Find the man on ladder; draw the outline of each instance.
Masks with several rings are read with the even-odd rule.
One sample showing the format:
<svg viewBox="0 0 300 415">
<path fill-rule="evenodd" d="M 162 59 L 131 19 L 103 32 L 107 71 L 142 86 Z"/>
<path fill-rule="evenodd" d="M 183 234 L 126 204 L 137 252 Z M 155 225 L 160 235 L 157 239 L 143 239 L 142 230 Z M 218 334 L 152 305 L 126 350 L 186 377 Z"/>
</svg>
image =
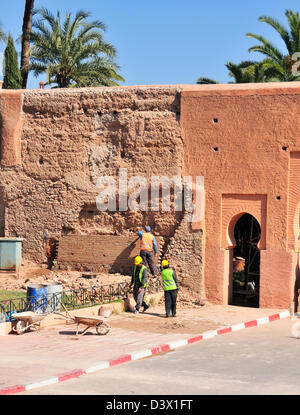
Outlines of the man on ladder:
<svg viewBox="0 0 300 415">
<path fill-rule="evenodd" d="M 148 264 L 152 276 L 156 276 L 157 275 L 157 271 L 156 266 L 154 260 L 154 254 L 157 254 L 157 244 L 155 238 L 155 236 L 151 233 L 151 229 L 149 225 L 145 227 L 145 233 L 144 231 L 140 231 L 139 230 L 138 235 L 140 239 L 140 256 L 142 257 L 144 266 Z"/>
</svg>

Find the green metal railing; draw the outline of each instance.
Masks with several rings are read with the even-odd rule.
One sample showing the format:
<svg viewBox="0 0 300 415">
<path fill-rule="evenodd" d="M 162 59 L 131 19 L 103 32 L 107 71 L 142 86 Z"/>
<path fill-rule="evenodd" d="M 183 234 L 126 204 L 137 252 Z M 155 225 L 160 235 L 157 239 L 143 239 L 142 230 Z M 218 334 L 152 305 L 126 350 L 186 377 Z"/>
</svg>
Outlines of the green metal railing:
<svg viewBox="0 0 300 415">
<path fill-rule="evenodd" d="M 12 321 L 13 319 L 12 314 L 28 311 L 31 311 L 50 314 L 59 310 L 62 304 L 69 310 L 86 307 L 90 307 L 95 305 L 106 304 L 115 301 L 124 299 L 128 297 L 131 291 L 129 282 L 118 283 L 84 288 L 83 287 L 58 293 L 54 293 L 50 295 L 45 295 L 38 298 L 26 296 L 14 299 L 0 301 L 0 321 Z M 160 279 L 152 280 L 148 281 L 147 293 L 149 294 L 158 292 L 162 290 L 162 284 Z"/>
</svg>

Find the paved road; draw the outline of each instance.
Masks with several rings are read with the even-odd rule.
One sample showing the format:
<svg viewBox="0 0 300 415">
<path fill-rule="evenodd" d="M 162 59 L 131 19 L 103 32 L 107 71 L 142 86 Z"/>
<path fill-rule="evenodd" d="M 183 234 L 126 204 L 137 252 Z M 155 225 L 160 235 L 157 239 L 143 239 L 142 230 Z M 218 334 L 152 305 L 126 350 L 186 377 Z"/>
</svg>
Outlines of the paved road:
<svg viewBox="0 0 300 415">
<path fill-rule="evenodd" d="M 22 393 L 21 395 L 137 395 L 143 394 L 148 395 L 213 395 L 253 394 L 257 395 L 272 394 L 300 394 L 300 324 L 300 320 L 285 319 L 267 325 L 248 329 L 220 336 L 178 349 L 165 354 L 121 365 L 54 385 Z M 294 335 L 299 335 L 299 338 L 293 336 L 292 331 L 295 324 L 299 325 L 298 329 Z"/>
</svg>

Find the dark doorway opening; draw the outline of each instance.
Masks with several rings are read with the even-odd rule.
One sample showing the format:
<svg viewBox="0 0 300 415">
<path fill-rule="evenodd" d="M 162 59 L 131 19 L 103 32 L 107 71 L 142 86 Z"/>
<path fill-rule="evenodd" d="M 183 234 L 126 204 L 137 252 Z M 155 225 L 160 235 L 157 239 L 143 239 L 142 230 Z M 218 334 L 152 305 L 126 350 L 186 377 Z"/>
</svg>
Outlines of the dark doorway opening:
<svg viewBox="0 0 300 415">
<path fill-rule="evenodd" d="M 57 258 L 58 240 L 55 238 L 51 238 L 46 241 L 45 253 L 46 253 L 48 267 L 47 268 L 51 270 L 54 264 L 54 262 Z"/>
<path fill-rule="evenodd" d="M 259 308 L 259 294 L 260 272 L 260 251 L 257 245 L 261 236 L 261 229 L 257 220 L 251 214 L 244 214 L 237 222 L 234 229 L 234 234 L 236 242 L 236 246 L 233 251 L 232 300 L 231 305 L 245 306 Z"/>
</svg>

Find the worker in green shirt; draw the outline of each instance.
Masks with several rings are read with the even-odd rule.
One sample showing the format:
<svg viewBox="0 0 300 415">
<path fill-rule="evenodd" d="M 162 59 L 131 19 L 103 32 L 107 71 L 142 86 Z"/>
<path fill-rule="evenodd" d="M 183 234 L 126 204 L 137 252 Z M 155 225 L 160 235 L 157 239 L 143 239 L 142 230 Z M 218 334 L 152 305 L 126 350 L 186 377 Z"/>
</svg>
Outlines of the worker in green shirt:
<svg viewBox="0 0 300 415">
<path fill-rule="evenodd" d="M 169 268 L 169 264 L 167 260 L 163 260 L 161 264 L 162 268 L 161 276 L 164 290 L 165 300 L 165 304 L 166 318 L 170 317 L 170 312 L 172 312 L 172 317 L 176 317 L 176 310 L 177 294 L 179 289 L 177 277 L 175 271 Z"/>
<path fill-rule="evenodd" d="M 133 296 L 136 303 L 134 314 L 138 314 L 141 307 L 143 307 L 143 313 L 150 307 L 144 301 L 145 292 L 148 284 L 147 281 L 148 277 L 147 273 L 147 269 L 143 263 L 143 258 L 140 256 L 136 256 L 134 263 L 135 263 L 131 281 L 130 288 L 133 284 Z"/>
</svg>

